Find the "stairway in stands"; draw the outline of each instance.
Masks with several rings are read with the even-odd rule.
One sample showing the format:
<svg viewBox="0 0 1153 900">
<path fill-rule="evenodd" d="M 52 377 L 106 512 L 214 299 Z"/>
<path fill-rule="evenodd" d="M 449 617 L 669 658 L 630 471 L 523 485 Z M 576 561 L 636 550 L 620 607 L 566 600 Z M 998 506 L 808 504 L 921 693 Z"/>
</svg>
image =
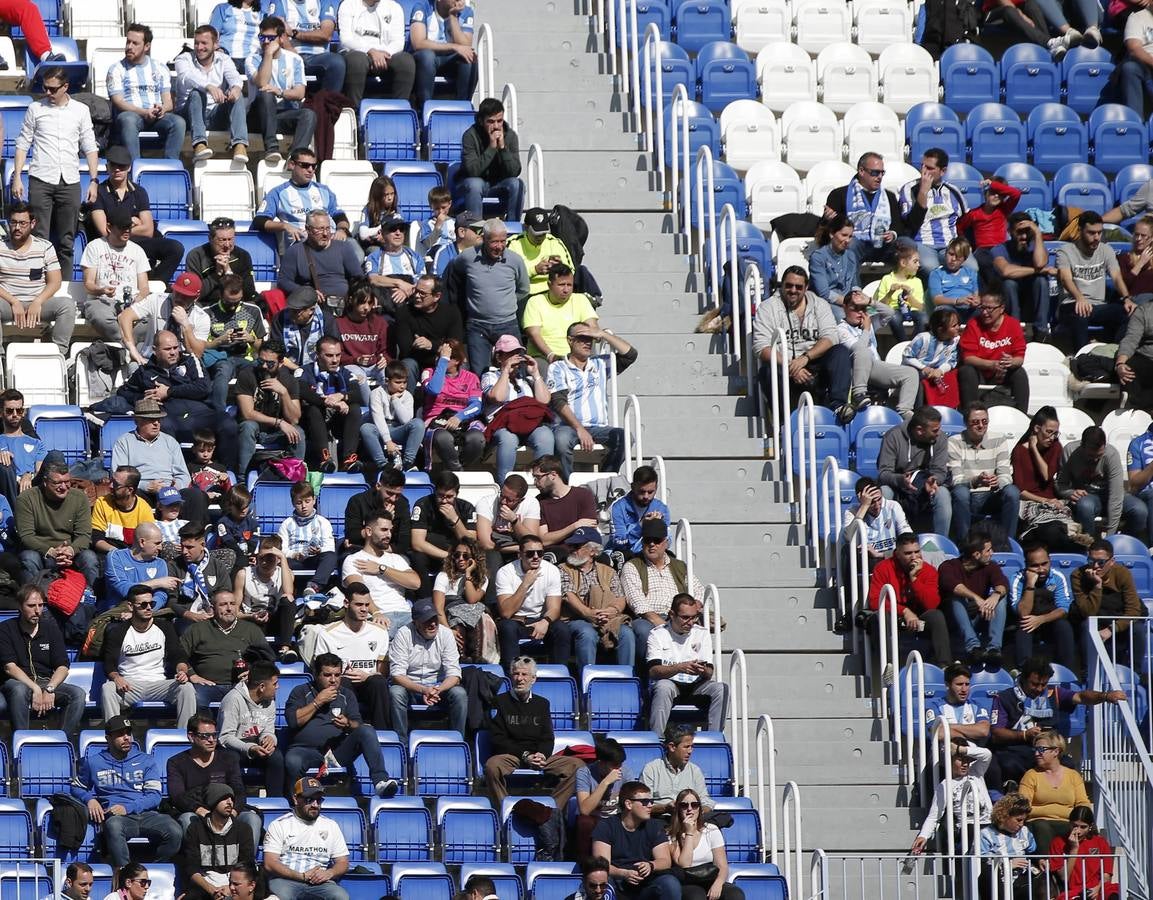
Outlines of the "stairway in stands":
<svg viewBox="0 0 1153 900">
<path fill-rule="evenodd" d="M 621 396 L 634 392 L 641 401 L 645 456 L 660 455 L 666 460 L 671 515 L 691 519 L 696 575 L 721 589 L 726 649 L 743 648 L 749 660 L 750 715 L 771 714 L 776 730 L 778 782 L 797 781 L 803 801 L 803 846 L 835 852 L 901 851 L 913 841 L 907 810 L 897 806 L 897 769 L 887 761 L 869 700 L 863 698 L 861 666 L 830 631 L 831 593 L 815 589 L 814 569 L 803 567 L 796 526 L 773 477 L 775 463 L 766 460 L 736 368 L 721 351 L 720 337 L 692 334 L 702 308 L 701 286 L 657 194 L 647 156 L 638 151 L 637 136 L 625 132 L 620 99 L 581 0 L 485 0 L 485 19 L 495 30 L 495 88 L 514 83 L 519 99 L 517 128 L 522 149 L 537 141 L 545 152 L 545 204 L 565 203 L 583 214 L 591 230 L 586 260 L 605 292 L 602 324 L 632 341 L 641 357 L 621 378 Z"/>
</svg>

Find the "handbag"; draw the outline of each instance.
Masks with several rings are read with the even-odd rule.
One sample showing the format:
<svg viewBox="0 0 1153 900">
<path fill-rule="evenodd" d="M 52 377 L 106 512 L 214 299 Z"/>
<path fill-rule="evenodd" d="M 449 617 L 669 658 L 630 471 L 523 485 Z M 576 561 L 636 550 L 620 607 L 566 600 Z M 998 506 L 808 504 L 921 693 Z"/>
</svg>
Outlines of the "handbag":
<svg viewBox="0 0 1153 900">
<path fill-rule="evenodd" d="M 681 868 L 679 880 L 682 884 L 704 888 L 709 888 L 715 881 L 719 874 L 719 869 L 714 863 L 710 862 L 694 866 Z"/>
</svg>

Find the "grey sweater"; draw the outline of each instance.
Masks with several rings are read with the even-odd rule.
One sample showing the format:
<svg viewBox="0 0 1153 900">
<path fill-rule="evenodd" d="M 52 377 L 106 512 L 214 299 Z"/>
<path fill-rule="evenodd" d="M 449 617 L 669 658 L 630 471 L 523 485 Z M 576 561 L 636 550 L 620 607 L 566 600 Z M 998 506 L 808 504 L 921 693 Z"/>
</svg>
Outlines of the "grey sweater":
<svg viewBox="0 0 1153 900">
<path fill-rule="evenodd" d="M 1138 306 L 1129 318 L 1126 331 L 1118 346 L 1117 355 L 1130 359 L 1137 353 L 1153 359 L 1153 310 L 1149 309 L 1147 303 Z"/>
<path fill-rule="evenodd" d="M 1100 460 L 1090 460 L 1084 452 L 1080 450 L 1081 442 L 1076 441 L 1064 446 L 1060 468 L 1055 477 L 1054 487 L 1059 498 L 1068 499 L 1074 490 L 1083 490 L 1101 497 L 1106 519 L 1106 534 L 1116 533 L 1119 529 L 1123 505 L 1125 470 L 1117 450 L 1107 444 L 1105 454 Z"/>
<path fill-rule="evenodd" d="M 934 476 L 940 486 L 945 487 L 949 484 L 948 459 L 948 435 L 942 430 L 934 444 L 930 446 L 914 443 L 909 435 L 908 422 L 893 427 L 883 437 L 878 457 L 878 480 L 881 485 L 890 487 L 898 495 L 907 494 L 904 476 L 906 472 L 924 471 L 928 475 Z"/>
<path fill-rule="evenodd" d="M 770 347 L 778 329 L 784 329 L 789 348 L 789 358 L 794 359 L 806 353 L 822 338 L 826 338 L 836 345 L 839 341 L 835 320 L 828 302 L 811 291 L 807 291 L 804 313 L 800 317 L 788 310 L 778 291 L 758 307 L 753 323 L 754 353 L 759 357 L 763 349 Z"/>
<path fill-rule="evenodd" d="M 463 299 L 466 305 L 470 322 L 494 324 L 516 320 L 518 313 L 518 304 L 528 299 L 530 284 L 527 268 L 521 255 L 508 251 L 495 261 L 489 258 L 482 246 L 462 254 L 453 264 L 460 277 Z"/>
<path fill-rule="evenodd" d="M 275 738 L 276 706 L 274 699 L 262 705 L 252 701 L 246 686 L 243 682 L 236 685 L 223 699 L 220 706 L 218 726 L 220 745 L 241 754 L 242 759 L 248 759 L 250 747 L 266 735 Z"/>
</svg>

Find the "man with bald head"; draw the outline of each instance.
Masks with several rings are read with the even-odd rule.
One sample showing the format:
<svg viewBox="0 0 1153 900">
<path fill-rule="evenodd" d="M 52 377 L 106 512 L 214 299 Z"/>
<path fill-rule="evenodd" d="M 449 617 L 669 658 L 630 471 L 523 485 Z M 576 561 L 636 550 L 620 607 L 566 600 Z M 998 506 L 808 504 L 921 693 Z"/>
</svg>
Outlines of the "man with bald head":
<svg viewBox="0 0 1153 900">
<path fill-rule="evenodd" d="M 213 702 L 220 702 L 233 686 L 234 663 L 251 651 L 265 654 L 267 645 L 262 629 L 252 621 L 238 619 L 239 603 L 231 590 L 221 590 L 212 595 L 212 617 L 193 623 L 182 635 L 181 644 L 190 665 L 189 681 L 194 685 L 198 708 L 208 708 Z"/>
<path fill-rule="evenodd" d="M 97 611 L 102 611 L 124 600 L 133 586 L 141 584 L 151 588 L 157 607 L 163 607 L 181 584 L 172 565 L 158 555 L 163 541 L 160 529 L 152 520 L 136 525 L 131 546 L 111 551 L 105 561 L 105 578 L 107 586 L 105 601 Z"/>
</svg>

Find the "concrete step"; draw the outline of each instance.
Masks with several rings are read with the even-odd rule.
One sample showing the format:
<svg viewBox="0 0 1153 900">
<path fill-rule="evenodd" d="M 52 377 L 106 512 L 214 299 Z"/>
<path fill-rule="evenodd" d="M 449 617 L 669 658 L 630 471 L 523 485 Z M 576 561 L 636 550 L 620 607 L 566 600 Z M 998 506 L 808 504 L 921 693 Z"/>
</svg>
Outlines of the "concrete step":
<svg viewBox="0 0 1153 900">
<path fill-rule="evenodd" d="M 693 357 L 709 354 L 721 354 L 726 352 L 726 337 L 720 334 L 699 334 L 691 332 L 678 335 L 659 334 L 647 336 L 644 343 L 644 353 L 662 356 L 670 356 L 681 355 Z"/>
<path fill-rule="evenodd" d="M 675 483 L 685 484 L 700 481 L 737 482 L 754 485 L 764 482 L 776 482 L 776 463 L 757 457 L 742 459 L 728 459 L 715 461 L 673 458 L 666 461 L 666 472 L 671 486 Z"/>
<path fill-rule="evenodd" d="M 671 213 L 658 208 L 648 212 L 637 212 L 626 214 L 600 211 L 590 206 L 581 206 L 579 198 L 574 198 L 573 202 L 586 220 L 590 230 L 590 240 L 593 235 L 632 235 L 639 234 L 672 236 L 677 230 L 677 226 Z"/>
<path fill-rule="evenodd" d="M 685 456 L 728 457 L 736 456 L 744 457 L 763 447 L 763 440 L 757 436 L 750 419 L 732 417 L 726 418 L 718 417 L 710 421 L 707 428 L 686 428 L 688 418 L 657 418 L 649 416 L 642 401 L 642 431 L 646 447 L 651 439 L 654 446 L 672 447 L 675 454 Z"/>
<path fill-rule="evenodd" d="M 611 77 L 607 71 L 607 61 L 599 55 L 584 52 L 583 42 L 563 50 L 558 47 L 546 48 L 538 45 L 537 40 L 546 38 L 547 30 L 534 33 L 532 39 L 512 38 L 500 41 L 500 25 L 494 21 L 494 82 L 498 85 L 508 82 L 530 84 L 552 84 L 560 88 L 556 81 L 541 77 L 543 73 L 564 73 L 563 89 L 574 91 L 585 90 L 585 85 L 573 85 L 570 80 L 575 76 L 602 76 L 601 84 L 609 84 Z M 581 121 L 570 116 L 566 134 Z M 563 37 L 558 39 L 558 44 L 572 39 Z M 525 49 L 526 42 L 532 49 Z"/>
<path fill-rule="evenodd" d="M 822 742 L 842 742 L 850 745 L 867 743 L 882 746 L 880 724 L 874 717 L 861 715 L 856 717 L 829 717 L 825 718 L 809 717 L 795 718 L 773 717 L 774 735 L 779 746 L 793 746 L 807 741 Z"/>
<path fill-rule="evenodd" d="M 643 342 L 647 348 L 647 337 L 657 334 L 674 334 L 681 335 L 693 332 L 700 317 L 696 312 L 680 313 L 643 314 L 625 311 L 620 307 L 635 308 L 635 304 L 628 298 L 609 298 L 599 310 L 602 327 L 610 329 L 617 333 L 634 338 L 646 337 Z"/>
<path fill-rule="evenodd" d="M 698 527 L 693 528 L 694 545 L 703 548 L 726 547 L 738 547 L 744 549 L 765 551 L 770 549 L 779 552 L 787 550 L 798 552 L 800 548 L 788 543 L 789 525 L 785 523 L 751 522 L 742 523 L 703 523 Z M 814 574 L 815 570 L 806 568 L 806 575 Z"/>
<path fill-rule="evenodd" d="M 749 713 L 754 719 L 763 714 L 771 716 L 775 722 L 782 719 L 798 719 L 816 722 L 823 719 L 836 719 L 855 718 L 861 720 L 863 728 L 872 724 L 876 704 L 870 699 L 850 692 L 826 693 L 818 697 L 789 696 L 784 684 L 766 687 L 771 693 L 771 697 L 754 691 L 750 684 Z"/>
<path fill-rule="evenodd" d="M 820 847 L 828 852 L 848 852 L 887 847 L 892 849 L 910 846 L 914 835 L 905 809 L 893 806 L 856 805 L 848 799 L 840 809 L 817 810 L 808 805 L 809 792 L 820 790 L 823 786 L 803 785 L 800 791 L 802 815 L 802 844 L 806 850 Z M 846 787 L 837 785 L 826 788 L 835 794 L 840 790 L 843 795 L 850 792 Z M 881 894 L 854 894 L 853 896 L 877 897 Z M 838 897 L 851 896 L 846 894 L 830 894 Z"/>
<path fill-rule="evenodd" d="M 653 301 L 659 299 L 663 304 L 675 298 L 681 304 L 678 308 L 700 314 L 704 309 L 702 296 L 708 285 L 686 267 L 677 269 L 668 262 L 657 260 L 646 259 L 645 251 L 627 255 L 618 261 L 622 268 L 608 258 L 586 256 L 587 263 L 607 297 L 612 298 L 612 302 L 625 305 L 629 312 L 660 312 L 669 307 L 653 307 Z M 600 260 L 599 270 L 593 260 Z"/>
<path fill-rule="evenodd" d="M 764 483 L 753 485 L 731 482 L 709 481 L 684 482 L 669 478 L 669 506 L 677 516 L 680 510 L 687 510 L 692 523 L 717 523 L 747 521 L 751 519 L 792 524 L 788 506 L 778 501 L 782 499 L 781 486 L 774 483 Z M 645 398 L 640 402 L 647 418 L 647 400 L 655 398 Z M 648 445 L 646 437 L 646 454 Z M 673 452 L 684 452 L 679 449 Z"/>
<path fill-rule="evenodd" d="M 554 106 L 552 112 L 536 112 L 529 120 L 522 119 L 517 130 L 521 146 L 527 149 L 532 143 L 539 143 L 546 154 L 551 149 L 577 149 L 630 151 L 639 149 L 639 140 L 636 135 L 622 133 L 625 114 L 606 110 L 595 112 L 577 122 L 570 111 L 562 111 Z M 644 211 L 656 208 L 657 197 L 646 196 L 645 201 L 634 208 Z M 517 78 L 529 78 L 528 73 L 513 75 L 500 74 L 498 66 L 498 84 L 502 80 L 516 82 Z M 582 205 L 592 206 L 589 200 L 582 198 Z"/>
<path fill-rule="evenodd" d="M 846 648 L 845 638 L 830 631 L 833 614 L 831 610 L 817 610 L 804 608 L 806 592 L 779 590 L 758 604 L 751 604 L 744 599 L 752 591 L 720 588 L 722 616 L 726 623 L 726 646 L 732 635 L 732 646 L 740 646 L 748 652 L 751 644 L 743 636 L 757 634 L 767 613 L 772 616 L 773 626 L 768 635 L 759 637 L 755 642 L 755 650 L 783 653 L 799 649 L 806 651 L 843 652 Z"/>
<path fill-rule="evenodd" d="M 862 675 L 863 663 L 851 655 L 841 652 L 822 652 L 798 651 L 790 653 L 746 653 L 749 664 L 749 682 L 751 695 L 756 695 L 753 686 L 754 681 L 770 681 L 774 678 L 807 676 L 822 681 L 841 678 L 852 679 Z"/>
<path fill-rule="evenodd" d="M 689 391 L 699 395 L 720 396 L 744 390 L 745 378 L 713 371 L 709 372 L 699 371 L 700 367 L 695 361 L 683 358 L 655 357 L 646 357 L 642 352 L 640 358 L 628 371 L 621 375 L 620 390 L 622 394 L 653 395 L 682 395 Z M 679 439 L 674 443 L 650 450 L 646 447 L 646 453 L 658 452 L 671 456 L 678 455 Z M 747 456 L 757 452 L 758 447 L 753 447 L 738 455 Z"/>
<path fill-rule="evenodd" d="M 666 418 L 705 419 L 709 420 L 736 417 L 747 417 L 752 407 L 749 398 L 736 396 L 704 397 L 692 395 L 670 396 L 649 397 L 643 407 L 645 417 Z M 686 344 L 686 352 L 700 352 L 697 346 L 701 339 L 712 337 L 707 335 L 686 335 L 679 338 Z M 672 336 L 648 335 L 646 339 L 646 349 L 656 342 L 672 342 Z M 724 480 L 711 475 L 709 480 Z"/>
<path fill-rule="evenodd" d="M 847 758 L 843 755 L 825 762 L 815 761 L 824 755 L 816 751 L 813 762 L 784 763 L 778 758 L 777 768 L 778 778 L 795 781 L 806 789 L 811 786 L 866 786 L 875 787 L 882 798 L 887 797 L 889 803 L 896 807 L 897 790 L 900 786 L 901 776 L 899 766 L 886 764 L 879 748 L 876 757 Z M 817 749 L 813 745 L 807 744 L 798 749 L 812 753 Z"/>
</svg>

